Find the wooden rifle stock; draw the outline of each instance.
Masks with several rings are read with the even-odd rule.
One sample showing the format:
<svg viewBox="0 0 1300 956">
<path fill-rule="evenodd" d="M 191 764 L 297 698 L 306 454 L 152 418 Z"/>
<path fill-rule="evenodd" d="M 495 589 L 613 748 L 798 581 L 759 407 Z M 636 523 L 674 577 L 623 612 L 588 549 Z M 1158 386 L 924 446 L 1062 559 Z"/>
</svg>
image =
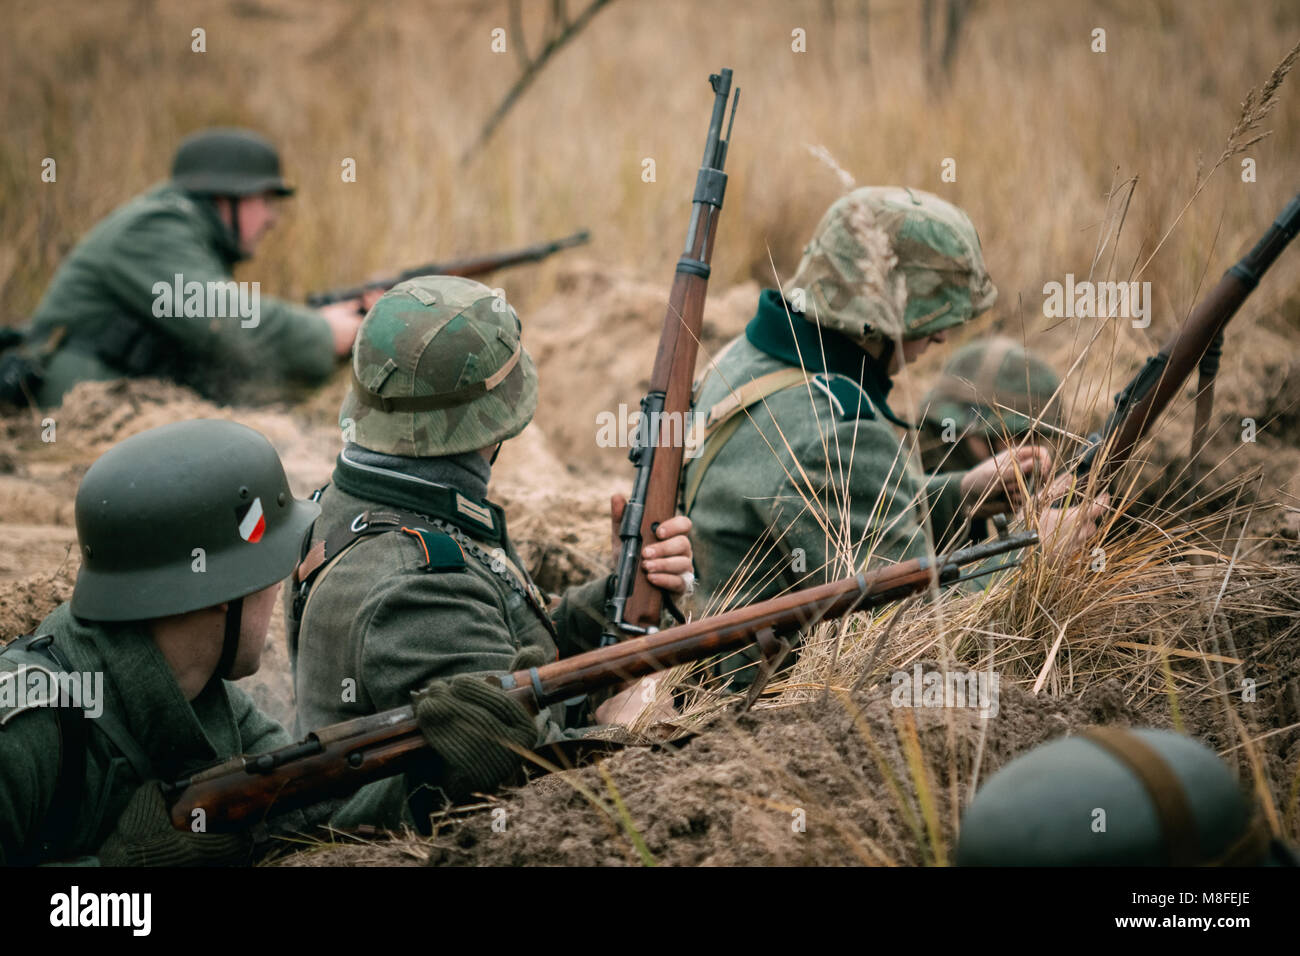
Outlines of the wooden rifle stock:
<svg viewBox="0 0 1300 956">
<path fill-rule="evenodd" d="M 570 236 L 505 252 L 472 256 L 440 263 L 431 263 L 401 272 L 396 275 L 351 287 L 323 291 L 309 294 L 306 300 L 307 305 L 317 308 L 337 302 L 360 298 L 364 293 L 375 290 L 386 290 L 408 279 L 426 275 L 445 275 L 472 278 L 505 268 L 540 261 L 561 250 L 587 243 L 590 237 L 588 230 L 582 230 Z"/>
<path fill-rule="evenodd" d="M 619 531 L 620 553 L 615 572 L 616 583 L 607 614 L 614 628 L 607 643 L 629 634 L 644 634 L 659 627 L 664 595 L 651 584 L 641 567 L 640 553 L 643 542 L 657 540 L 655 530 L 676 512 L 684 446 L 689 429 L 691 393 L 714 242 L 727 180 L 724 168 L 732 127 L 728 125 L 726 140 L 721 134 L 731 93 L 732 70 L 724 69 L 709 77 L 715 96 L 704 154 L 693 197 L 691 218 L 684 250 L 677 265 L 647 394 L 641 401 L 639 433 L 629 457 L 637 467 L 633 487 Z M 731 111 L 732 125 L 740 92 L 737 88 Z"/>
<path fill-rule="evenodd" d="M 921 557 L 610 645 L 539 667 L 490 677 L 533 714 L 550 704 L 590 693 L 681 664 L 723 654 L 862 609 L 872 608 L 926 590 L 936 578 L 940 585 L 962 580 L 962 567 L 1035 544 L 1038 535 L 1029 531 L 964 549 L 932 561 Z M 240 756 L 163 787 L 172 800 L 171 819 L 177 829 L 189 829 L 201 818 L 208 833 L 246 829 L 273 813 L 283 813 L 351 792 L 370 782 L 404 772 L 420 762 L 437 760 L 424 741 L 410 705 L 325 727 L 310 734 L 301 742 L 262 755 Z"/>
<path fill-rule="evenodd" d="M 1096 469 L 1101 484 L 1129 459 L 1134 447 L 1173 400 L 1207 352 L 1222 341 L 1223 330 L 1300 227 L 1300 194 L 1287 205 L 1255 247 L 1225 273 L 1217 285 L 1191 312 L 1181 327 L 1115 398 L 1115 406 L 1102 432 L 1095 436 L 1073 470 L 1081 477 Z M 1097 466 L 1097 458 L 1104 448 L 1105 456 Z"/>
</svg>

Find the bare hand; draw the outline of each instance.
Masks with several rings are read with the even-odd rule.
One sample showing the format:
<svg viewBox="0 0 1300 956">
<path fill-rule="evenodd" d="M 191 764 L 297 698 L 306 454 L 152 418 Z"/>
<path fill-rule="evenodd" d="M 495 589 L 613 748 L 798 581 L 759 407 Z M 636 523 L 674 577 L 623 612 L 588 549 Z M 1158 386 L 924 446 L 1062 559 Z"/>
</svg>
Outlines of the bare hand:
<svg viewBox="0 0 1300 956">
<path fill-rule="evenodd" d="M 361 299 L 352 299 L 324 306 L 318 310 L 320 315 L 329 323 L 334 341 L 334 350 L 337 357 L 344 357 L 350 355 L 355 338 L 363 317 L 361 309 Z"/>
<path fill-rule="evenodd" d="M 1044 508 L 1039 512 L 1037 522 L 1042 547 L 1045 551 L 1068 553 L 1081 550 L 1089 538 L 1096 534 L 1098 520 L 1105 514 L 1110 502 L 1110 494 L 1104 493 L 1093 500 L 1067 508 Z"/>
<path fill-rule="evenodd" d="M 382 297 L 386 290 L 382 288 L 367 288 L 363 293 L 360 300 L 360 311 L 365 314 L 368 314 L 378 300 Z"/>
<path fill-rule="evenodd" d="M 1001 452 L 967 472 L 960 481 L 963 499 L 969 502 L 968 513 L 970 517 L 985 517 L 1019 508 L 1024 502 L 1021 485 L 1016 476 L 1018 472 L 1028 477 L 1037 474 L 1049 474 L 1052 460 L 1050 450 L 1040 446 L 1023 446 Z"/>
<path fill-rule="evenodd" d="M 658 541 L 644 546 L 642 552 L 642 566 L 651 584 L 670 593 L 679 595 L 687 593 L 689 588 L 693 588 L 693 551 L 688 535 L 693 525 L 687 516 L 676 515 L 661 523 L 656 530 Z M 622 546 L 618 531 L 628 501 L 624 495 L 616 494 L 611 497 L 612 545 L 616 560 Z"/>
<path fill-rule="evenodd" d="M 617 724 L 630 728 L 645 712 L 650 711 L 649 721 L 667 721 L 675 717 L 677 713 L 670 694 L 660 695 L 656 693 L 657 683 L 661 678 L 662 674 L 643 677 L 597 707 L 595 717 L 599 724 Z"/>
</svg>

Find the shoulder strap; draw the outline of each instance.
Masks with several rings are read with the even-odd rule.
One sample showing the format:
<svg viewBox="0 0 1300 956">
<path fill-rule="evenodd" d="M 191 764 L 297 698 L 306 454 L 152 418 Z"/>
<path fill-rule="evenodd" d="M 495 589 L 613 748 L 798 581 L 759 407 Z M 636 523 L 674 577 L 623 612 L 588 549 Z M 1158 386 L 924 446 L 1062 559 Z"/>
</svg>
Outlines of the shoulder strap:
<svg viewBox="0 0 1300 956">
<path fill-rule="evenodd" d="M 554 635 L 554 625 L 547 610 L 545 597 L 531 580 L 509 557 L 504 550 L 489 552 L 473 541 L 458 527 L 444 520 L 397 509 L 386 508 L 361 511 L 348 527 L 326 538 L 313 541 L 293 575 L 295 589 L 289 638 L 291 659 L 296 659 L 297 643 L 297 625 L 301 622 L 315 582 L 349 550 L 365 536 L 392 531 L 409 535 L 420 545 L 426 559 L 424 569 L 431 572 L 464 570 L 470 555 L 506 582 L 509 587 L 521 595 Z"/>
<path fill-rule="evenodd" d="M 93 719 L 93 725 L 117 747 L 142 779 L 150 779 L 152 775 L 152 762 L 144 750 L 121 721 L 105 710 Z M 39 655 L 54 665 L 56 673 L 71 674 L 75 670 L 61 651 L 55 646 L 53 635 L 28 635 L 12 642 L 1 650 L 0 654 L 7 654 L 13 651 Z M 72 708 L 55 708 L 61 720 Z M 70 737 L 78 737 L 78 732 L 72 731 Z"/>
<path fill-rule="evenodd" d="M 75 834 L 75 825 L 83 803 L 91 720 L 80 708 L 60 706 L 53 708 L 60 740 L 59 765 L 52 800 L 37 830 L 37 845 L 44 856 L 58 855 L 61 849 Z M 122 724 L 104 710 L 92 722 L 123 754 L 141 779 L 146 780 L 152 777 L 152 766 L 148 756 Z M 22 636 L 0 650 L 0 657 L 14 652 L 41 656 L 54 665 L 55 670 L 45 672 L 52 675 L 73 673 L 72 665 L 55 646 L 53 634 Z"/>
<path fill-rule="evenodd" d="M 796 367 L 785 367 L 751 380 L 711 407 L 699 423 L 692 437 L 692 447 L 698 450 L 683 491 L 683 514 L 689 515 L 705 473 L 722 448 L 738 428 L 742 420 L 741 415 L 751 406 L 781 391 L 807 383 L 811 377 L 804 369 Z"/>
<path fill-rule="evenodd" d="M 692 403 L 697 402 L 705 382 L 710 375 L 717 370 L 726 355 L 744 338 L 743 334 L 731 340 L 714 356 L 709 360 L 703 373 L 692 382 Z"/>
<path fill-rule="evenodd" d="M 307 536 L 301 558 L 292 575 L 293 598 L 287 623 L 287 637 L 291 662 L 296 662 L 300 626 L 314 586 L 343 555 L 365 537 L 390 531 L 406 532 L 416 538 L 425 554 L 427 570 L 436 571 L 454 570 L 465 567 L 463 553 L 458 565 L 453 553 L 461 550 L 446 534 L 432 533 L 421 526 L 428 521 L 423 516 L 395 509 L 369 509 L 358 514 L 348 527 L 322 538 Z M 313 494 L 312 500 L 318 500 L 324 490 L 324 486 Z"/>
</svg>

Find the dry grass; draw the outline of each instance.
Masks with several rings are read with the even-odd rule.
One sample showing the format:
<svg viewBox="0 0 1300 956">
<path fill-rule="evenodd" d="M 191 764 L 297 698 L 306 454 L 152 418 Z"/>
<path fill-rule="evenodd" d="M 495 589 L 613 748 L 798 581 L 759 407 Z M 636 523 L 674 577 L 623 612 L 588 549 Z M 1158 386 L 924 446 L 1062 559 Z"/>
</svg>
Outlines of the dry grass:
<svg viewBox="0 0 1300 956">
<path fill-rule="evenodd" d="M 0 50 L 0 94 L 7 131 L 0 148 L 0 322 L 30 314 L 57 263 L 84 230 L 129 195 L 162 178 L 178 138 L 204 124 L 235 123 L 263 129 L 280 143 L 299 193 L 288 219 L 241 274 L 289 295 L 428 260 L 593 228 L 592 258 L 666 280 L 677 255 L 704 128 L 708 71 L 731 65 L 744 92 L 729 160 L 731 178 L 714 260 L 714 295 L 749 278 L 770 286 L 791 273 L 812 225 L 848 182 L 915 184 L 964 206 L 977 226 L 1000 297 L 988 323 L 1045 353 L 1068 376 L 1059 397 L 1071 425 L 1062 449 L 1097 424 L 1100 408 L 1300 186 L 1300 97 L 1281 85 L 1281 62 L 1300 34 L 1300 8 L 1290 2 L 982 2 L 971 15 L 947 93 L 927 92 L 919 59 L 919 12 L 900 0 L 872 2 L 869 38 L 843 2 L 697 4 L 683 0 L 617 0 L 543 74 L 477 159 L 462 168 L 458 159 L 516 73 L 514 58 L 489 52 L 489 29 L 506 23 L 505 3 L 251 0 L 188 3 L 55 1 L 9 8 Z M 1104 537 L 1105 573 L 1076 558 L 1039 556 L 979 593 L 892 608 L 819 631 L 767 706 L 785 706 L 834 690 L 852 707 L 849 689 L 921 660 L 994 671 L 1038 694 L 1067 695 L 1112 678 L 1135 703 L 1166 708 L 1176 724 L 1191 708 L 1220 708 L 1224 753 L 1254 778 L 1279 831 L 1300 836 L 1300 771 L 1260 759 L 1268 728 L 1240 698 L 1242 676 L 1265 682 L 1295 636 L 1300 571 L 1256 562 L 1244 527 L 1256 500 L 1220 470 L 1158 488 L 1169 476 L 1149 471 L 1127 475 Z M 1300 257 L 1288 255 L 1277 264 L 1230 332 L 1219 393 L 1222 406 L 1259 411 L 1262 431 L 1293 427 L 1295 412 L 1258 370 L 1290 345 Z M 894 729 L 903 762 L 874 749 L 925 860 L 943 863 L 942 814 L 956 827 L 955 779 L 979 780 L 980 759 L 932 780 L 906 721 Z M 1155 321 L 1144 331 L 1123 322 L 1052 322 L 1041 317 L 1042 286 L 1069 273 L 1151 281 Z M 525 315 L 556 292 L 557 265 L 499 277 Z M 906 409 L 944 356 L 931 354 L 900 380 L 894 393 Z M 726 699 L 706 692 L 692 703 L 693 720 L 716 715 Z M 1187 507 L 1206 488 L 1228 505 L 1207 516 Z M 866 861 L 889 862 L 886 854 L 845 834 Z M 1105 27 L 1109 53 L 1089 52 L 1090 30 Z M 792 28 L 807 29 L 809 54 L 790 52 Z M 57 159 L 58 183 L 40 182 L 40 159 Z M 190 53 L 190 30 L 206 29 L 208 53 Z M 636 832 L 609 780 L 617 825 Z M 343 158 L 356 159 L 358 182 L 340 182 Z M 957 183 L 939 181 L 942 160 L 957 160 Z M 658 182 L 641 182 L 644 157 L 656 159 Z M 1241 159 L 1256 161 L 1258 182 L 1241 181 Z M 1243 446 L 1225 440 L 1217 450 L 1231 460 Z M 1185 421 L 1186 395 L 1170 419 Z M 1289 482 L 1264 498 L 1293 495 Z"/>
<path fill-rule="evenodd" d="M 1217 154 L 1250 79 L 1266 77 L 1300 31 L 1300 12 L 1290 3 L 1161 2 L 1143 5 L 986 2 L 970 16 L 947 95 L 928 95 L 918 60 L 920 16 L 911 3 L 873 2 L 868 42 L 842 2 L 835 22 L 823 2 L 698 4 L 675 0 L 617 0 L 542 75 L 478 159 L 462 170 L 458 158 L 518 70 L 512 54 L 491 54 L 488 31 L 507 20 L 504 2 L 305 3 L 282 0 L 172 4 L 144 0 L 87 5 L 56 0 L 10 10 L 0 61 L 6 133 L 0 152 L 0 295 L 13 318 L 30 312 L 59 257 L 83 230 L 129 194 L 162 177 L 179 136 L 203 124 L 236 122 L 264 129 L 281 143 L 300 193 L 291 219 L 247 272 L 291 293 L 414 262 L 594 227 L 596 256 L 666 276 L 676 254 L 705 124 L 708 72 L 730 64 L 744 92 L 730 161 L 732 178 L 714 266 L 719 285 L 751 277 L 769 283 L 768 250 L 787 274 L 818 215 L 842 186 L 808 151 L 823 146 L 858 183 L 903 183 L 933 189 L 966 207 L 979 227 L 1001 298 L 997 317 L 1010 328 L 1034 308 L 1043 282 L 1067 271 L 1086 273 L 1103 204 L 1116 169 L 1142 182 L 1118 262 L 1130 263 L 1160 237 L 1204 171 L 1198 157 Z M 1223 257 L 1234 254 L 1296 189 L 1297 101 L 1286 97 L 1269 120 L 1275 135 L 1251 147 L 1260 182 L 1243 185 L 1232 167 L 1216 178 L 1144 276 L 1156 283 L 1161 327 L 1188 306 L 1217 227 Z M 506 286 L 527 304 L 547 294 L 549 282 L 521 274 Z M 1089 52 L 1089 31 L 1106 27 L 1109 53 Z M 39 181 L 41 157 L 59 161 L 57 184 Z M 790 30 L 807 29 L 809 53 L 791 53 Z M 206 28 L 208 53 L 190 52 L 190 30 Z M 357 159 L 358 182 L 340 182 L 342 158 Z M 956 184 L 938 180 L 945 156 L 959 163 Z M 641 182 L 643 157 L 656 159 L 658 182 Z M 540 26 L 542 4 L 525 5 L 529 30 Z"/>
</svg>

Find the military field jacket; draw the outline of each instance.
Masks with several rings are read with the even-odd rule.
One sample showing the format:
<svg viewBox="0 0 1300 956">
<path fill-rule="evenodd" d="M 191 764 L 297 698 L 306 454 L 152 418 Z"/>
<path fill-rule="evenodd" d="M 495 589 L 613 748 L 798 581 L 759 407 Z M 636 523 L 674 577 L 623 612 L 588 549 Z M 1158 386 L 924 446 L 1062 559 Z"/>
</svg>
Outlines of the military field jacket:
<svg viewBox="0 0 1300 956">
<path fill-rule="evenodd" d="M 177 779 L 196 769 L 241 753 L 258 753 L 291 743 L 290 735 L 276 722 L 258 711 L 246 694 L 233 684 L 213 681 L 194 701 L 187 701 L 151 637 L 136 624 L 106 625 L 77 620 L 64 603 L 42 622 L 36 634 L 53 636 L 55 648 L 79 679 L 82 708 L 93 716 L 79 718 L 66 713 L 62 720 L 81 719 L 90 724 L 85 753 L 84 795 L 71 819 L 50 834 L 47 830 L 61 764 L 60 716 L 52 709 L 15 697 L 16 682 L 25 680 L 24 667 L 55 668 L 48 656 L 32 651 L 0 654 L 0 679 L 10 685 L 8 693 L 0 689 L 0 728 L 0 863 L 36 862 L 93 856 L 113 828 L 134 791 L 149 779 Z"/>
<path fill-rule="evenodd" d="M 529 578 L 508 536 L 503 510 L 494 503 L 474 499 L 452 487 L 348 461 L 344 454 L 320 500 L 322 512 L 314 526 L 307 550 L 324 547 L 328 561 L 312 583 L 302 614 L 293 653 L 299 727 L 305 730 L 410 703 L 410 694 L 436 679 L 467 673 L 505 670 L 524 647 L 540 647 L 548 661 L 595 648 L 606 625 L 604 609 L 612 580 L 607 576 L 569 590 L 552 609 Z M 330 543 L 348 538 L 347 529 L 361 524 L 367 512 L 383 513 L 397 508 L 423 519 L 361 538 L 340 553 Z M 557 739 L 574 720 L 560 704 L 539 716 L 540 742 Z M 285 587 L 290 636 L 293 645 L 295 588 L 292 581 Z"/>
<path fill-rule="evenodd" d="M 203 287 L 229 282 L 238 253 L 230 232 L 207 201 L 192 198 L 170 185 L 161 185 L 116 209 L 85 235 L 59 267 L 34 316 L 28 340 L 37 348 L 57 342 L 57 350 L 47 359 L 46 383 L 38 396 L 43 407 L 60 403 L 63 392 L 84 378 L 163 376 L 210 394 L 231 378 L 320 382 L 334 369 L 333 338 L 328 324 L 316 311 L 259 294 L 256 318 L 233 316 L 214 299 L 212 312 L 226 311 L 227 317 L 210 314 L 205 290 L 203 316 L 160 315 L 158 282 L 173 289 L 195 281 Z"/>
<path fill-rule="evenodd" d="M 818 328 L 795 312 L 788 315 L 777 292 L 764 291 L 756 316 L 707 373 L 697 394 L 696 411 L 703 415 L 751 381 L 801 364 L 809 378 L 751 405 L 711 461 L 703 454 L 686 462 L 683 482 L 699 481 L 689 514 L 703 607 L 735 606 L 855 573 L 858 568 L 909 559 L 926 553 L 926 538 L 920 521 L 927 514 L 937 544 L 960 527 L 960 473 L 943 473 L 926 478 L 911 467 L 902 436 L 912 427 L 892 413 L 886 400 L 890 382 L 877 362 L 845 336 Z M 692 474 L 703 462 L 707 468 L 702 477 Z"/>
</svg>

